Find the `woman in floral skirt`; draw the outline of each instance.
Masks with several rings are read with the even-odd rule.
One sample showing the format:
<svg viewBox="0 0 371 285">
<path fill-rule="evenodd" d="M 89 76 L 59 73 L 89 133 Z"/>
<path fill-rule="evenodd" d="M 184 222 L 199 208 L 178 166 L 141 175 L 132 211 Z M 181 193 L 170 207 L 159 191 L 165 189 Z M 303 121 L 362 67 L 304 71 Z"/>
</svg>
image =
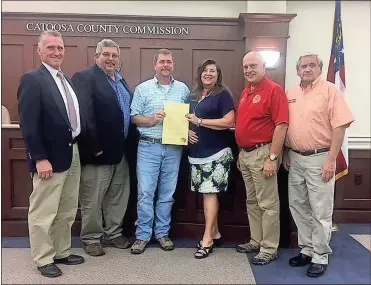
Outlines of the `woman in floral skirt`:
<svg viewBox="0 0 371 285">
<path fill-rule="evenodd" d="M 186 115 L 190 125 L 189 137 L 190 147 L 189 161 L 191 166 L 191 190 L 203 194 L 203 201 L 205 221 L 205 228 L 203 237 L 199 244 L 194 258 L 205 258 L 212 252 L 215 244 L 222 238 L 218 228 L 217 219 L 219 204 L 218 202 L 217 193 L 227 191 L 230 168 L 230 164 L 233 160 L 232 151 L 229 145 L 229 128 L 234 125 L 235 115 L 234 105 L 231 94 L 223 84 L 222 77 L 222 71 L 216 62 L 210 58 L 201 63 L 197 70 L 196 80 L 196 88 L 191 92 L 190 101 L 190 114 Z"/>
</svg>

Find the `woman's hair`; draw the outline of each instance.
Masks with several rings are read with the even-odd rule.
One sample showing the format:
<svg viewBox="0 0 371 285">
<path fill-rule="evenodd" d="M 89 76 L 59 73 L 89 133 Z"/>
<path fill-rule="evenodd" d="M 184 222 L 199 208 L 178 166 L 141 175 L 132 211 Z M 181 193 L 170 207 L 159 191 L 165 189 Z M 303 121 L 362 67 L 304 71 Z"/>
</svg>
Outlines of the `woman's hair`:
<svg viewBox="0 0 371 285">
<path fill-rule="evenodd" d="M 191 92 L 191 98 L 193 99 L 200 100 L 204 88 L 201 77 L 202 73 L 206 67 L 207 65 L 211 65 L 212 64 L 216 66 L 217 74 L 217 79 L 214 87 L 209 90 L 208 95 L 214 95 L 219 93 L 224 90 L 227 90 L 231 95 L 231 93 L 227 87 L 223 84 L 223 75 L 220 67 L 216 62 L 215 60 L 211 59 L 207 59 L 203 61 L 202 61 L 198 67 L 195 79 L 195 86 Z"/>
</svg>

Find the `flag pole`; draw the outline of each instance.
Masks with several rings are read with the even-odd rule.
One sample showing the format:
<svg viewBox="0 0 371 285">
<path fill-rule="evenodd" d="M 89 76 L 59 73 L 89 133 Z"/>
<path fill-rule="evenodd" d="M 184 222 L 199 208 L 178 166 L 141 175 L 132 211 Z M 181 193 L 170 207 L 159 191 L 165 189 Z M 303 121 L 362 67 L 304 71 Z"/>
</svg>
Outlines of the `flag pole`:
<svg viewBox="0 0 371 285">
<path fill-rule="evenodd" d="M 335 84 L 339 83 L 339 72 L 340 74 L 339 66 L 335 66 L 339 63 L 340 56 L 339 49 L 340 45 L 339 44 L 341 40 L 341 46 L 343 50 L 343 40 L 341 20 L 341 4 L 340 0 L 335 0 L 335 7 L 333 27 L 333 36 L 332 40 L 331 53 L 329 61 L 329 65 L 328 69 L 327 80 Z M 346 162 L 346 167 L 344 167 L 340 171 L 336 171 L 335 176 L 335 183 L 340 178 L 348 173 L 348 165 L 347 167 L 348 162 Z M 332 227 L 332 232 L 337 232 L 339 229 L 337 225 L 334 220 L 334 215 L 335 209 L 333 210 Z M 336 189 L 334 195 L 333 207 L 335 208 L 336 194 Z M 344 83 L 342 87 L 345 88 L 345 77 L 343 72 L 343 77 Z M 337 163 L 338 165 L 338 160 L 340 156 L 338 154 Z M 339 85 L 338 88 L 342 89 Z M 346 161 L 342 161 L 343 163 Z"/>
</svg>

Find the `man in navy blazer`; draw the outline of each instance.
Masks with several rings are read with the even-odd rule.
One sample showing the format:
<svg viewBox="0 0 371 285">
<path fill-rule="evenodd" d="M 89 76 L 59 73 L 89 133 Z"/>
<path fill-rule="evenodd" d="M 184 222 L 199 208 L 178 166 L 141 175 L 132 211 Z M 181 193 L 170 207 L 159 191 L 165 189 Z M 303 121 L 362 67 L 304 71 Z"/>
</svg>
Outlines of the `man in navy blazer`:
<svg viewBox="0 0 371 285">
<path fill-rule="evenodd" d="M 79 145 L 82 167 L 80 190 L 80 198 L 82 220 L 80 237 L 83 243 L 86 253 L 92 256 L 100 256 L 105 254 L 102 245 L 111 246 L 122 249 L 128 248 L 130 244 L 129 240 L 122 235 L 123 220 L 127 207 L 130 191 L 130 180 L 129 167 L 125 152 L 129 135 L 132 130 L 130 119 L 130 106 L 132 95 L 127 84 L 118 71 L 120 60 L 120 48 L 115 42 L 109 39 L 104 39 L 97 44 L 95 56 L 96 64 L 80 71 L 73 75 L 72 80 L 77 89 L 81 101 L 87 111 L 87 132 L 79 139 Z"/>
<path fill-rule="evenodd" d="M 30 204 L 28 218 L 31 254 L 41 274 L 47 277 L 57 277 L 63 273 L 55 264 L 60 263 L 71 265 L 83 263 L 85 258 L 77 255 L 70 254 L 71 240 L 71 227 L 75 219 L 78 203 L 78 196 L 81 171 L 79 157 L 79 153 L 76 141 L 82 131 L 83 123 L 80 114 L 80 105 L 73 84 L 61 71 L 65 51 L 63 40 L 60 33 L 55 31 L 44 31 L 40 36 L 37 50 L 42 62 L 39 68 L 23 74 L 20 79 L 18 91 L 18 105 L 21 131 L 26 145 L 29 169 L 31 173 L 33 185 L 33 190 L 30 196 Z"/>
</svg>

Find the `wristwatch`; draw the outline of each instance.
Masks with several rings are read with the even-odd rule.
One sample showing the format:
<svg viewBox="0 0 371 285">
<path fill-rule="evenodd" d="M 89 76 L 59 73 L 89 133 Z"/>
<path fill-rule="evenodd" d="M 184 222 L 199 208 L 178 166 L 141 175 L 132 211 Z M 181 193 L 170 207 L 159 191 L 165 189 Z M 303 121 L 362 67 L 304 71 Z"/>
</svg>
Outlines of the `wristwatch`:
<svg viewBox="0 0 371 285">
<path fill-rule="evenodd" d="M 272 161 L 276 161 L 278 157 L 276 157 L 278 156 L 274 154 L 270 154 L 269 157 L 270 160 Z"/>
<path fill-rule="evenodd" d="M 202 119 L 198 118 L 197 123 L 197 125 L 199 128 L 202 121 Z"/>
</svg>

